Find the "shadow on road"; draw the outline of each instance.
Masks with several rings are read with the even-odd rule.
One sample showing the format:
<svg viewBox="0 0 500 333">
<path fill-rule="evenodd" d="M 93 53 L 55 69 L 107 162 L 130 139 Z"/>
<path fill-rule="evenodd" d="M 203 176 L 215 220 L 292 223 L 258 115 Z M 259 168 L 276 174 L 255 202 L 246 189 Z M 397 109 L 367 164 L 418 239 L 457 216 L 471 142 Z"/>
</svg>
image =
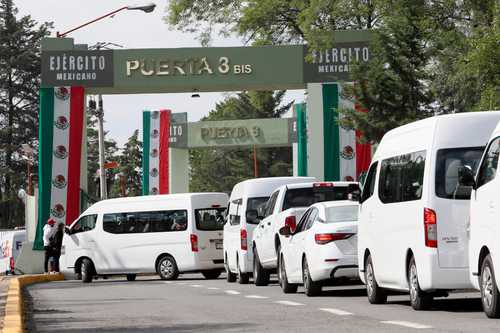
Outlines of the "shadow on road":
<svg viewBox="0 0 500 333">
<path fill-rule="evenodd" d="M 481 312 L 483 311 L 481 302 L 481 298 L 456 298 L 450 299 L 442 298 L 440 299 L 435 299 L 432 308 L 428 311 L 439 311 L 459 313 L 476 312 Z M 403 305 L 410 307 L 410 300 L 406 301 L 388 301 L 388 304 Z"/>
</svg>

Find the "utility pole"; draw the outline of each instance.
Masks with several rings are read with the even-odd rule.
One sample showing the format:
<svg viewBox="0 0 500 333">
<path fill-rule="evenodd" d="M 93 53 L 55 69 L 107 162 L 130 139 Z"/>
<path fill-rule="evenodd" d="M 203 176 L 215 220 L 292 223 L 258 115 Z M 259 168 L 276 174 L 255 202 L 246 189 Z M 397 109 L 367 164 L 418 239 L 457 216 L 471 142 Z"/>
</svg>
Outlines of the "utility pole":
<svg viewBox="0 0 500 333">
<path fill-rule="evenodd" d="M 104 142 L 103 115 L 104 113 L 102 96 L 100 93 L 98 96 L 98 106 L 96 112 L 98 123 L 99 160 L 100 182 L 100 194 L 101 200 L 107 199 L 107 188 L 106 175 L 106 171 L 104 167 L 105 161 L 105 157 L 104 153 L 105 151 L 104 146 Z"/>
</svg>

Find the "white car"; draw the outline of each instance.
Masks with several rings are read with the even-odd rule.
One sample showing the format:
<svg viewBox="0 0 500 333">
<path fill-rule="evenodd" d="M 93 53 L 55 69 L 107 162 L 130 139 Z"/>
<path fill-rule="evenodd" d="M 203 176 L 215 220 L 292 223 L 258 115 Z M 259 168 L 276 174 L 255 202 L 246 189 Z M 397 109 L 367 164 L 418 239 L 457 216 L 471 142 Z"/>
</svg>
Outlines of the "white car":
<svg viewBox="0 0 500 333">
<path fill-rule="evenodd" d="M 347 200 L 351 192 L 360 190 L 358 182 L 315 182 L 291 184 L 284 185 L 276 189 L 271 196 L 266 205 L 262 219 L 254 232 L 252 246 L 254 258 L 253 262 L 254 266 L 253 276 L 255 285 L 260 286 L 266 286 L 269 282 L 270 273 L 274 271 L 278 268 L 278 256 L 283 238 L 279 233 L 280 228 L 286 225 L 290 226 L 291 231 L 293 232 L 297 222 L 309 206 L 319 202 Z"/>
<path fill-rule="evenodd" d="M 258 211 L 261 211 L 266 204 L 271 194 L 277 188 L 285 184 L 301 183 L 315 180 L 315 177 L 269 177 L 246 180 L 235 185 L 231 193 L 229 201 L 227 219 L 223 229 L 223 239 L 224 260 L 226 272 L 227 282 L 235 282 L 236 280 L 241 284 L 245 284 L 249 282 L 249 278 L 253 270 L 253 255 L 251 243 L 253 233 L 259 222 L 258 218 Z"/>
<path fill-rule="evenodd" d="M 386 303 L 388 290 L 409 291 L 411 304 L 415 310 L 424 310 L 432 306 L 433 298 L 447 295 L 451 290 L 472 288 L 469 273 L 468 237 L 467 226 L 469 218 L 471 186 L 461 186 L 458 181 L 460 171 L 466 164 L 474 169 L 478 166 L 486 144 L 494 128 L 500 119 L 500 112 L 469 112 L 465 113 L 432 117 L 396 128 L 385 134 L 373 158 L 361 196 L 358 230 L 358 257 L 360 276 L 367 286 L 368 300 L 372 303 Z"/>
<path fill-rule="evenodd" d="M 66 231 L 63 241 L 61 261 L 61 271 L 66 274 L 74 273 L 85 282 L 91 282 L 94 276 L 103 275 L 126 275 L 129 281 L 135 280 L 137 274 L 148 274 L 157 273 L 162 279 L 169 280 L 176 279 L 180 273 L 200 272 L 208 279 L 217 278 L 223 270 L 223 227 L 228 196 L 224 193 L 190 193 L 122 198 L 99 201 L 87 209 Z"/>
<path fill-rule="evenodd" d="M 483 309 L 488 317 L 500 318 L 500 296 L 498 288 L 500 284 L 500 244 L 499 240 L 500 234 L 500 172 L 498 167 L 500 151 L 500 122 L 493 133 L 484 154 L 474 182 L 471 168 L 469 177 L 474 188 L 471 195 L 470 228 L 469 258 L 470 278 L 474 287 L 481 290 Z"/>
<path fill-rule="evenodd" d="M 359 203 L 350 201 L 319 202 L 309 207 L 300 220 L 295 231 L 291 231 L 290 226 L 286 225 L 280 229 L 280 234 L 287 238 L 281 248 L 279 270 L 281 288 L 286 293 L 292 293 L 296 292 L 298 284 L 304 284 L 306 296 L 315 296 L 320 293 L 323 285 L 337 278 L 358 278 L 357 241 L 357 224 Z"/>
</svg>

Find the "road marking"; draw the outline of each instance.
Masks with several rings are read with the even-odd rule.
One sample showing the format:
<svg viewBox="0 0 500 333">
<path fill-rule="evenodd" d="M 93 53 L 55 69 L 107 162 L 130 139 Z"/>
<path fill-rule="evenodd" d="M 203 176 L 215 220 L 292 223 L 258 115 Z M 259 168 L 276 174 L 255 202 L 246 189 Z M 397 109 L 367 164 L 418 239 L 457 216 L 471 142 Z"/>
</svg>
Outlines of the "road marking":
<svg viewBox="0 0 500 333">
<path fill-rule="evenodd" d="M 248 295 L 244 297 L 247 297 L 245 298 L 256 299 L 268 299 L 269 297 L 257 295 Z"/>
<path fill-rule="evenodd" d="M 165 284 L 170 284 L 174 283 L 174 281 L 164 281 Z"/>
<path fill-rule="evenodd" d="M 319 310 L 333 314 L 341 316 L 352 315 L 354 314 L 352 313 L 338 309 L 330 308 L 320 308 Z"/>
<path fill-rule="evenodd" d="M 214 287 L 210 287 L 207 289 L 212 290 L 218 290 L 221 288 Z"/>
<path fill-rule="evenodd" d="M 302 306 L 305 304 L 291 301 L 277 301 L 274 303 L 283 304 L 281 305 L 297 306 Z"/>
<path fill-rule="evenodd" d="M 240 292 L 233 290 L 225 290 L 225 293 L 232 295 L 237 295 L 241 294 Z"/>
<path fill-rule="evenodd" d="M 180 285 L 186 285 L 186 283 L 180 282 L 176 284 Z"/>
<path fill-rule="evenodd" d="M 417 323 L 404 321 L 381 321 L 381 323 L 386 324 L 396 325 L 406 327 L 417 329 L 429 329 L 434 327 L 426 325 L 425 325 Z"/>
<path fill-rule="evenodd" d="M 199 288 L 204 286 L 198 284 L 194 284 L 189 286 L 192 286 L 190 287 Z"/>
</svg>

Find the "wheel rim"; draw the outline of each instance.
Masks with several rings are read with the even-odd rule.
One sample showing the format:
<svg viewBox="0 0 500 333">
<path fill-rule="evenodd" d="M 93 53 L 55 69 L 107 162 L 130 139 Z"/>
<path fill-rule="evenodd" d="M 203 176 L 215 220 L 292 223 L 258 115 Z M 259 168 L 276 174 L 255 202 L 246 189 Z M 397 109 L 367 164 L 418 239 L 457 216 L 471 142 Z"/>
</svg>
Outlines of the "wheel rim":
<svg viewBox="0 0 500 333">
<path fill-rule="evenodd" d="M 284 282 L 285 284 L 286 274 L 284 265 L 284 261 L 283 258 L 281 258 L 280 263 L 280 267 L 279 272 L 280 270 L 279 279 L 280 284 L 283 288 Z"/>
<path fill-rule="evenodd" d="M 304 264 L 303 270 L 303 274 L 304 286 L 307 291 L 309 288 L 310 281 L 309 280 L 309 273 L 307 263 L 306 261 Z"/>
<path fill-rule="evenodd" d="M 168 259 L 163 261 L 162 262 L 160 266 L 160 270 L 163 276 L 168 277 L 172 276 L 174 272 L 174 268 L 173 263 L 169 260 Z"/>
<path fill-rule="evenodd" d="M 368 265 L 366 272 L 367 287 L 367 291 L 369 295 L 371 295 L 373 294 L 374 286 L 374 277 L 372 265 L 371 261 Z"/>
<path fill-rule="evenodd" d="M 253 271 L 254 279 L 257 280 L 258 278 L 257 260 L 257 256 L 258 255 L 254 254 L 254 260 Z"/>
<path fill-rule="evenodd" d="M 493 301 L 493 280 L 490 267 L 486 266 L 483 270 L 481 278 L 482 280 L 482 299 L 483 303 L 488 309 L 490 308 Z"/>
<path fill-rule="evenodd" d="M 410 294 L 411 300 L 414 302 L 416 300 L 418 293 L 418 279 L 416 266 L 413 263 L 410 268 Z"/>
</svg>

